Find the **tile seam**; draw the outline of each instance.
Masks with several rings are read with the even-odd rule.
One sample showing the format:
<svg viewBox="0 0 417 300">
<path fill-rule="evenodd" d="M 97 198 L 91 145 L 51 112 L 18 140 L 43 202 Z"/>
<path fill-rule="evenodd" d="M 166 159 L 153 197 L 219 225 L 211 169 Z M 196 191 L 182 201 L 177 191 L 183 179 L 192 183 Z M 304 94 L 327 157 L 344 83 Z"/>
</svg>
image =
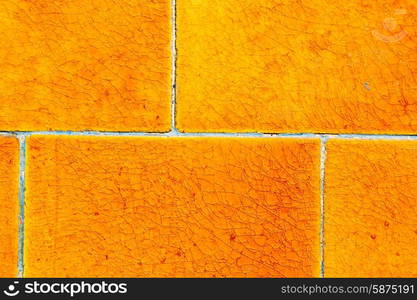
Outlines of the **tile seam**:
<svg viewBox="0 0 417 300">
<path fill-rule="evenodd" d="M 325 238 L 324 234 L 325 234 L 324 228 L 325 220 L 325 211 L 324 207 L 325 195 L 325 171 L 327 155 L 327 149 L 326 145 L 328 137 L 322 136 L 320 144 L 320 277 L 324 279 L 325 269 L 324 253 L 325 249 Z"/>
<path fill-rule="evenodd" d="M 20 136 L 43 135 L 81 136 L 111 136 L 130 137 L 128 136 L 136 137 L 148 136 L 155 137 L 248 137 L 252 138 L 256 137 L 261 138 L 315 138 L 338 139 L 378 140 L 417 140 L 417 135 L 397 135 L 375 134 L 334 134 L 312 133 L 234 133 L 212 132 L 183 133 L 176 131 L 171 131 L 163 133 L 155 132 L 136 131 L 128 132 L 106 131 L 0 131 L 0 136 Z"/>
<path fill-rule="evenodd" d="M 319 138 L 321 135 L 313 134 L 274 134 L 252 133 L 188 133 L 174 132 L 172 131 L 164 133 L 152 132 L 128 132 L 94 131 L 22 131 L 18 132 L 8 132 L 9 135 L 20 135 L 24 136 L 39 135 L 52 135 L 75 136 L 114 136 L 127 137 L 131 136 L 133 137 L 137 136 L 140 137 L 144 136 L 159 137 L 260 137 L 260 138 L 264 137 L 273 138 L 277 137 L 312 138 Z"/>
<path fill-rule="evenodd" d="M 177 48 L 176 44 L 177 34 L 177 25 L 176 21 L 177 17 L 176 0 L 171 0 L 171 132 L 178 133 L 176 126 L 176 86 L 177 82 L 176 77 L 177 55 Z"/>
<path fill-rule="evenodd" d="M 17 267 L 18 271 L 18 277 L 22 278 L 24 275 L 24 238 L 25 216 L 25 196 L 26 184 L 25 180 L 26 170 L 26 136 L 17 134 L 17 137 L 19 141 L 19 179 L 18 202 L 19 206 L 18 225 L 18 263 Z"/>
</svg>

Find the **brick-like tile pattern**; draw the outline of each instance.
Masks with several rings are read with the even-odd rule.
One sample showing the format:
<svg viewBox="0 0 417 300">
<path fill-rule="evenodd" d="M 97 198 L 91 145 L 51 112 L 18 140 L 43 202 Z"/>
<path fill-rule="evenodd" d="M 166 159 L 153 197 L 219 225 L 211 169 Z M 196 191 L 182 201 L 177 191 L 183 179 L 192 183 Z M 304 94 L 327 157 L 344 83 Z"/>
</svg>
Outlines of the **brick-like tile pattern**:
<svg viewBox="0 0 417 300">
<path fill-rule="evenodd" d="M 69 276 L 197 277 L 319 277 L 320 254 L 319 241 L 320 208 L 319 187 L 319 140 L 231 138 L 133 138 L 55 137 L 30 137 L 28 144 L 28 157 L 25 235 L 25 276 Z"/>
<path fill-rule="evenodd" d="M 417 25 L 416 2 L 412 0 L 388 0 L 374 1 L 286 0 L 282 1 L 268 0 L 249 1 L 235 0 L 177 0 L 177 43 L 178 53 L 177 76 L 177 121 L 179 130 L 187 132 L 287 132 L 366 133 L 417 133 L 417 88 L 416 83 L 417 61 Z"/>
<path fill-rule="evenodd" d="M 330 140 L 327 145 L 325 211 L 325 255 L 324 260 L 326 277 L 417 277 L 417 207 L 416 203 L 417 195 L 417 141 L 367 141 L 345 140 Z"/>
<path fill-rule="evenodd" d="M 80 0 L 76 1 L 46 0 L 29 1 L 11 0 L 0 2 L 0 30 L 2 37 L 0 44 L 0 130 L 93 130 L 116 131 L 168 131 L 170 126 L 171 64 L 170 42 L 171 38 L 170 9 L 170 0 L 141 1 L 133 0 Z"/>
<path fill-rule="evenodd" d="M 0 139 L 0 218 L 1 222 L 0 229 L 0 277 L 13 277 L 17 276 L 18 233 L 18 216 L 19 212 L 18 201 L 18 196 L 19 150 L 18 140 L 13 137 L 6 137 L 2 136 Z"/>
<path fill-rule="evenodd" d="M 124 0 L 9 0 L 0 2 L 0 217 L 0 277 L 291 277 L 417 277 L 417 221 L 417 170 L 417 80 L 417 3 L 413 0 L 344 1 L 316 0 L 160 0 L 146 1 Z M 285 137 L 261 134 L 252 132 L 285 133 Z"/>
</svg>

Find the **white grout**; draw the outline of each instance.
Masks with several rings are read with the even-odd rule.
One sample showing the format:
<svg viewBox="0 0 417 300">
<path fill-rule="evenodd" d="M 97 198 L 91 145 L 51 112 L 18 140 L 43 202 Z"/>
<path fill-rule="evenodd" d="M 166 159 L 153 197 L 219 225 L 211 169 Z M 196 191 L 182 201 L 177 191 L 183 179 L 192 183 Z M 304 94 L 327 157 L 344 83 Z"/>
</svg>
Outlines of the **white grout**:
<svg viewBox="0 0 417 300">
<path fill-rule="evenodd" d="M 172 54 L 171 61 L 171 100 L 171 132 L 175 133 L 178 132 L 176 126 L 176 87 L 177 83 L 176 76 L 177 52 L 176 41 L 177 37 L 176 8 L 176 0 L 171 0 L 171 26 L 172 30 L 171 43 L 171 56 Z"/>
<path fill-rule="evenodd" d="M 326 144 L 328 138 L 325 136 L 321 138 L 320 155 L 320 217 L 321 215 L 320 222 L 320 275 L 323 279 L 325 270 L 324 258 L 325 240 L 324 234 L 325 234 L 324 228 L 325 208 L 324 210 L 325 192 L 325 169 L 327 154 Z"/>
<path fill-rule="evenodd" d="M 13 132 L 0 132 L 0 136 L 7 136 L 5 137 L 11 136 L 15 136 L 15 133 Z"/>
<path fill-rule="evenodd" d="M 325 135 L 327 138 L 338 139 L 349 139 L 368 140 L 417 140 L 417 135 L 405 135 L 397 134 L 399 135 L 393 134 L 329 134 Z"/>
<path fill-rule="evenodd" d="M 137 132 L 133 131 L 129 132 L 107 131 L 93 131 L 88 130 L 84 131 L 0 131 L 0 136 L 23 136 L 40 135 L 73 136 L 99 136 L 142 137 L 228 137 L 251 138 L 304 138 L 309 139 L 313 138 L 328 139 L 347 139 L 370 140 L 417 140 L 417 135 L 398 135 L 376 134 L 334 134 L 312 133 L 263 133 L 251 132 L 245 133 L 209 132 L 196 132 L 184 133 L 173 130 L 164 133 L 156 132 Z"/>
<path fill-rule="evenodd" d="M 25 179 L 26 157 L 26 136 L 18 134 L 17 137 L 19 141 L 19 179 L 18 202 L 19 211 L 18 214 L 18 273 L 18 277 L 23 277 L 24 271 L 24 237 L 25 215 L 25 191 L 26 187 Z"/>
<path fill-rule="evenodd" d="M 255 133 L 223 133 L 219 132 L 193 133 L 184 133 L 176 131 L 170 131 L 165 133 L 151 132 L 123 132 L 101 131 L 20 131 L 18 132 L 6 132 L 10 135 L 19 135 L 23 136 L 40 135 L 47 135 L 80 136 L 110 136 L 133 137 L 144 137 L 148 136 L 155 137 L 240 137 L 244 138 L 247 137 L 251 138 L 255 137 L 266 138 L 309 138 L 320 138 L 320 135 L 314 134 L 277 134 Z"/>
</svg>

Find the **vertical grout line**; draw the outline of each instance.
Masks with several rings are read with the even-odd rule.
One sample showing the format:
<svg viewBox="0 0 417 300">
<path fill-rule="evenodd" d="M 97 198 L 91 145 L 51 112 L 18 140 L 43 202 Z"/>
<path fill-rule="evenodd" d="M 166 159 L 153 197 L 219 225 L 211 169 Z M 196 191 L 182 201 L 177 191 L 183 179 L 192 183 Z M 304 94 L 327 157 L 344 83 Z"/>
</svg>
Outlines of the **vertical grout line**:
<svg viewBox="0 0 417 300">
<path fill-rule="evenodd" d="M 176 76 L 177 54 L 177 50 L 176 41 L 177 36 L 176 11 L 176 0 L 171 0 L 171 26 L 172 30 L 171 35 L 172 33 L 171 40 L 171 97 L 171 133 L 178 133 L 176 126 L 176 87 L 177 83 Z"/>
<path fill-rule="evenodd" d="M 328 137 L 326 136 L 321 136 L 320 141 L 321 139 L 320 154 L 320 217 L 321 215 L 320 224 L 320 259 L 321 263 L 320 268 L 320 278 L 324 278 L 325 269 L 324 260 L 324 256 L 325 240 L 324 233 L 325 212 L 324 208 L 325 194 L 325 167 L 326 163 L 327 151 L 326 145 Z"/>
<path fill-rule="evenodd" d="M 24 277 L 24 240 L 25 206 L 25 180 L 26 158 L 26 135 L 17 135 L 19 142 L 19 188 L 18 197 L 19 205 L 18 228 L 18 277 Z"/>
</svg>

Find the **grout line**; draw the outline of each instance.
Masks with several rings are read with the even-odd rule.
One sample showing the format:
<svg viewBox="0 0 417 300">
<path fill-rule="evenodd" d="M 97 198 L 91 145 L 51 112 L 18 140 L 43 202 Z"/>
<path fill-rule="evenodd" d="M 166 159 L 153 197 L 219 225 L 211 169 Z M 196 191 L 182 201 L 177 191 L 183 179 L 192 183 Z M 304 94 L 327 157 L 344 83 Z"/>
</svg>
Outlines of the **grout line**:
<svg viewBox="0 0 417 300">
<path fill-rule="evenodd" d="M 24 273 L 24 240 L 25 206 L 25 179 L 26 157 L 26 135 L 17 135 L 19 142 L 19 188 L 18 197 L 19 205 L 18 228 L 18 277 L 23 277 Z"/>
<path fill-rule="evenodd" d="M 145 132 L 135 131 L 129 132 L 107 131 L 92 131 L 88 130 L 84 131 L 0 131 L 0 136 L 20 136 L 43 135 L 83 136 L 98 136 L 143 137 L 235 137 L 250 138 L 254 137 L 263 138 L 303 138 L 348 139 L 371 140 L 417 140 L 417 135 L 398 135 L 376 134 L 336 134 L 314 133 L 263 133 L 251 132 L 245 133 L 209 132 L 201 132 L 183 133 L 174 129 L 168 132 Z"/>
<path fill-rule="evenodd" d="M 211 132 L 203 133 L 184 133 L 176 131 L 170 131 L 165 133 L 151 132 L 122 132 L 100 131 L 18 131 L 14 132 L 0 132 L 0 134 L 4 133 L 5 134 L 25 136 L 38 135 L 49 135 L 84 136 L 104 136 L 137 137 L 261 137 L 274 138 L 278 137 L 301 138 L 319 138 L 321 135 L 313 134 L 275 134 L 253 133 L 225 133 L 217 132 L 209 133 Z"/>
<path fill-rule="evenodd" d="M 320 262 L 321 260 L 320 269 L 320 278 L 324 278 L 325 267 L 324 262 L 324 251 L 325 245 L 324 230 L 325 212 L 324 208 L 325 194 L 325 167 L 326 163 L 327 153 L 326 145 L 328 137 L 324 136 L 321 138 L 320 155 L 320 214 L 321 218 L 320 219 Z"/>
<path fill-rule="evenodd" d="M 327 138 L 338 139 L 350 139 L 371 140 L 417 140 L 417 135 L 404 135 L 398 134 L 400 135 L 390 134 L 327 134 L 325 135 Z"/>
<path fill-rule="evenodd" d="M 7 137 L 14 137 L 17 135 L 13 132 L 0 132 L 0 136 Z"/>
<path fill-rule="evenodd" d="M 177 26 L 176 19 L 177 15 L 176 6 L 176 0 L 171 0 L 171 25 L 172 29 L 171 44 L 172 61 L 171 62 L 171 81 L 172 79 L 171 86 L 172 87 L 171 94 L 171 133 L 177 133 L 178 131 L 176 127 L 176 87 L 177 83 L 176 76 L 177 54 L 177 48 L 176 44 L 177 34 Z"/>
</svg>

